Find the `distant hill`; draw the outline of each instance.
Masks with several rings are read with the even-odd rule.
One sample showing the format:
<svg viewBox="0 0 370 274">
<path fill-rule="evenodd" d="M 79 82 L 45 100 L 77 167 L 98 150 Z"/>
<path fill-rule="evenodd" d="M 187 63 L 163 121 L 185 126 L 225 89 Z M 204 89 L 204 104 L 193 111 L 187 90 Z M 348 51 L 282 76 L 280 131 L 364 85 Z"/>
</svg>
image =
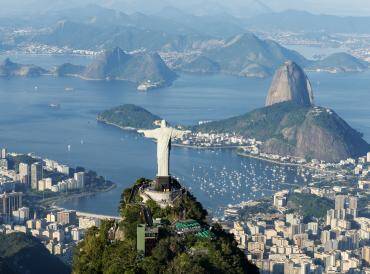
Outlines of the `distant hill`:
<svg viewBox="0 0 370 274">
<path fill-rule="evenodd" d="M 138 30 L 142 30 L 142 33 L 157 32 L 161 32 L 166 33 L 166 36 L 177 35 L 194 35 L 220 37 L 228 37 L 244 31 L 242 21 L 234 17 L 219 13 L 212 15 L 208 13 L 197 16 L 169 6 L 165 7 L 161 10 L 156 12 L 152 11 L 147 13 L 137 12 L 139 11 L 127 13 L 127 5 L 122 11 L 103 7 L 98 5 L 91 4 L 83 6 L 47 12 L 33 24 L 52 26 L 59 21 L 65 21 L 78 23 L 106 29 L 107 30 L 119 27 L 134 27 Z M 147 3 L 142 5 L 149 5 Z"/>
<path fill-rule="evenodd" d="M 246 27 L 250 29 L 255 29 L 271 31 L 276 30 L 294 31 L 299 32 L 303 31 L 310 32 L 314 32 L 323 31 L 331 33 L 370 33 L 370 29 L 368 27 L 370 24 L 370 17 L 354 17 L 348 16 L 346 17 L 320 14 L 320 15 L 313 14 L 305 11 L 289 10 L 273 13 L 267 13 L 250 18 L 246 20 Z"/>
<path fill-rule="evenodd" d="M 128 81 L 139 84 L 146 83 L 151 83 L 156 87 L 160 87 L 170 85 L 177 77 L 176 73 L 169 69 L 160 56 L 156 53 L 151 53 L 143 51 L 132 53 L 127 53 L 117 47 L 115 49 L 106 51 L 90 64 L 86 66 L 76 65 L 70 63 L 66 63 L 55 67 L 49 71 L 34 65 L 26 65 L 14 63 L 8 59 L 0 64 L 0 77 L 12 77 L 16 76 L 35 77 L 46 74 L 58 76 L 68 76 L 79 77 L 88 80 L 119 80 Z"/>
<path fill-rule="evenodd" d="M 205 48 L 201 53 L 193 57 L 181 58 L 176 62 L 172 62 L 171 67 L 182 72 L 193 73 L 221 73 L 234 75 L 244 77 L 255 77 L 262 78 L 271 76 L 278 67 L 287 60 L 291 60 L 306 70 L 337 72 L 361 72 L 368 69 L 368 63 L 362 61 L 347 53 L 335 53 L 321 60 L 316 61 L 307 59 L 297 52 L 284 47 L 277 43 L 271 40 L 264 40 L 259 38 L 255 35 L 247 32 L 233 37 L 227 40 L 218 40 L 218 43 L 208 42 L 209 49 Z"/>
<path fill-rule="evenodd" d="M 124 105 L 120 106 L 104 111 L 97 116 L 97 120 L 101 122 L 109 124 L 114 125 L 121 128 L 149 129 L 155 128 L 154 121 L 162 119 L 158 116 L 153 114 L 141 107 L 135 105 L 129 104 Z"/>
<path fill-rule="evenodd" d="M 9 58 L 7 58 L 1 63 L 0 64 L 0 77 L 11 77 L 15 76 L 26 77 L 37 77 L 42 75 L 48 72 L 44 69 L 40 67 L 33 65 L 28 65 L 20 64 L 12 62 Z"/>
<path fill-rule="evenodd" d="M 148 14 L 138 13 L 126 14 L 120 11 L 101 7 L 96 5 L 88 5 L 84 7 L 60 10 L 42 15 L 36 20 L 30 18 L 24 23 L 26 26 L 47 27 L 51 30 L 29 37 L 21 37 L 20 42 L 28 43 L 29 42 L 40 43 L 62 47 L 66 46 L 79 49 L 92 49 L 97 50 L 108 49 L 117 46 L 128 51 L 146 49 L 151 51 L 168 50 L 184 51 L 193 49 L 197 44 L 210 39 L 220 39 L 229 37 L 245 31 L 242 22 L 238 19 L 228 15 L 197 16 L 185 13 L 172 8 L 167 8 L 156 14 Z"/>
<path fill-rule="evenodd" d="M 129 54 L 126 53 L 121 49 L 117 47 L 115 49 L 106 51 L 92 63 L 88 65 L 81 75 L 83 78 L 95 80 L 125 80 L 140 83 L 146 81 L 150 81 L 154 83 L 161 83 L 164 85 L 169 84 L 176 78 L 176 74 L 168 68 L 161 58 L 157 53 L 153 53 L 141 52 Z"/>
<path fill-rule="evenodd" d="M 207 57 L 203 56 L 198 56 L 190 61 L 185 63 L 181 66 L 181 70 L 182 72 L 191 73 L 198 74 L 196 73 L 205 74 L 210 74 L 219 73 L 221 68 L 220 69 L 220 65 L 216 62 Z"/>
<path fill-rule="evenodd" d="M 274 41 L 268 40 L 263 40 L 251 33 L 243 33 L 245 34 L 238 35 L 229 40 L 225 40 L 223 45 L 203 52 L 200 56 L 205 60 L 209 60 L 208 63 L 213 63 L 212 70 L 210 72 L 217 66 L 221 73 L 229 74 L 246 77 L 266 77 L 271 75 L 280 64 L 287 60 L 292 60 L 302 66 L 305 66 L 308 62 L 303 56 L 296 52 L 283 47 Z M 185 62 L 179 67 L 181 71 L 183 66 L 186 71 L 192 70 L 197 71 L 201 69 L 205 62 L 192 62 Z"/>
<path fill-rule="evenodd" d="M 29 235 L 22 233 L 14 233 L 6 235 L 0 235 L 0 270 L 6 270 L 0 273 L 9 273 L 20 274 L 27 273 L 31 274 L 50 273 L 70 273 L 70 268 L 57 258 L 49 253 L 49 252 L 39 240 Z"/>
<path fill-rule="evenodd" d="M 220 12 L 216 14 L 210 14 L 208 8 L 208 12 L 200 15 L 196 15 L 190 14 L 175 8 L 169 6 L 164 8 L 159 12 L 155 14 L 159 18 L 164 18 L 171 21 L 176 23 L 179 26 L 183 26 L 184 29 L 192 30 L 193 33 L 197 33 L 201 35 L 209 36 L 217 38 L 225 38 L 230 37 L 245 31 L 243 26 L 243 22 L 239 19 L 235 17 L 229 15 L 224 12 Z M 204 0 L 203 2 L 199 5 L 204 5 Z M 212 3 L 213 7 L 216 3 Z"/>
<path fill-rule="evenodd" d="M 264 142 L 262 149 L 265 153 L 296 156 L 306 158 L 313 158 L 332 162 L 336 162 L 349 157 L 357 157 L 365 155 L 370 148 L 369 144 L 364 141 L 361 134 L 352 128 L 332 110 L 320 107 L 303 107 L 291 102 L 284 102 L 255 110 L 243 115 L 219 121 L 211 122 L 206 124 L 193 127 L 192 131 L 209 132 L 234 132 L 243 136 L 255 138 Z"/>
<path fill-rule="evenodd" d="M 249 138 L 255 138 L 264 142 L 262 148 L 263 153 L 286 155 L 336 162 L 349 157 L 357 157 L 365 155 L 370 149 L 370 145 L 363 139 L 361 134 L 352 128 L 331 109 L 320 107 L 313 105 L 313 95 L 312 88 L 306 75 L 298 65 L 290 61 L 281 66 L 276 72 L 266 100 L 266 107 L 254 110 L 246 114 L 193 127 L 192 131 L 201 132 L 228 133 L 233 132 Z"/>
<path fill-rule="evenodd" d="M 47 33 L 44 33 L 27 38 L 26 36 L 22 42 L 27 43 L 39 43 L 61 47 L 68 47 L 76 49 L 80 49 L 103 50 L 115 47 L 117 46 L 127 51 L 131 51 L 141 49 L 146 49 L 152 51 L 157 51 L 163 49 L 181 51 L 192 48 L 194 43 L 210 38 L 209 36 L 205 36 L 194 33 L 186 34 L 180 30 L 174 33 L 170 33 L 156 29 L 148 29 L 139 27 L 135 24 L 117 25 L 105 25 L 92 21 L 91 23 L 62 20 L 54 24 L 56 25 Z M 168 22 L 169 26 L 172 23 Z"/>
<path fill-rule="evenodd" d="M 83 73 L 85 69 L 85 66 L 70 64 L 72 63 L 66 63 L 56 67 L 51 72 L 57 76 L 63 77 L 64 76 L 75 76 L 79 75 Z"/>
<path fill-rule="evenodd" d="M 349 54 L 345 53 L 334 53 L 323 59 L 314 62 L 305 69 L 310 70 L 322 70 L 332 72 L 361 72 L 369 68 L 369 64 Z"/>
</svg>

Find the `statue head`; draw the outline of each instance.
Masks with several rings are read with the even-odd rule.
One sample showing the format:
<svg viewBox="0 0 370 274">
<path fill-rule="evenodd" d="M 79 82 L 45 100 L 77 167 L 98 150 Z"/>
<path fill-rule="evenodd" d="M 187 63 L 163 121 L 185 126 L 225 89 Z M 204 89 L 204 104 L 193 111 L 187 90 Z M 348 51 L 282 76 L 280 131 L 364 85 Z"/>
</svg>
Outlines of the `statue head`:
<svg viewBox="0 0 370 274">
<path fill-rule="evenodd" d="M 163 128 L 167 127 L 167 122 L 164 120 L 162 120 L 161 123 L 161 128 Z"/>
</svg>

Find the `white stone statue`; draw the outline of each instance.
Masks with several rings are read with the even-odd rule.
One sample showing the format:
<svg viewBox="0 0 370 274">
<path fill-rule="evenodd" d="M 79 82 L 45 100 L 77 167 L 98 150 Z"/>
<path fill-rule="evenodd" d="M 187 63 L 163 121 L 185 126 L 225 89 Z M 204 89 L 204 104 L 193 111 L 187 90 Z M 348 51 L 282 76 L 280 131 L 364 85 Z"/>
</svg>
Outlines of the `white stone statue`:
<svg viewBox="0 0 370 274">
<path fill-rule="evenodd" d="M 169 177 L 169 163 L 171 144 L 171 138 L 181 138 L 190 131 L 184 131 L 175 129 L 167 126 L 166 120 L 161 120 L 161 127 L 151 130 L 138 130 L 139 133 L 143 133 L 145 137 L 155 139 L 157 140 L 157 163 L 158 167 L 157 174 L 158 177 Z"/>
</svg>

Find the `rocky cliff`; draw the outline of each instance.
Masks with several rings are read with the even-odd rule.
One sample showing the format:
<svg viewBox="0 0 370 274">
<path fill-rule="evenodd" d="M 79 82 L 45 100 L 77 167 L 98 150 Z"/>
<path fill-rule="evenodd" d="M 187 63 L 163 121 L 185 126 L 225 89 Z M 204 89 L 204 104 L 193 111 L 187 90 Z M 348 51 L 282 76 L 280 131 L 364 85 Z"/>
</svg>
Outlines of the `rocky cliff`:
<svg viewBox="0 0 370 274">
<path fill-rule="evenodd" d="M 157 53 L 139 52 L 131 54 L 125 53 L 121 48 L 117 48 L 105 52 L 94 62 L 86 67 L 85 71 L 80 75 L 85 78 L 95 80 L 125 80 L 138 83 L 149 81 L 155 83 L 161 83 L 162 85 L 169 84 L 176 78 L 176 74 L 168 68 L 161 58 Z"/>
<path fill-rule="evenodd" d="M 309 106 L 313 104 L 313 93 L 311 85 L 304 71 L 295 63 L 291 61 L 287 61 L 277 70 L 275 74 L 266 99 L 266 106 L 270 106 L 277 103 L 288 101 L 292 101 L 299 105 L 305 106 Z"/>
<path fill-rule="evenodd" d="M 266 107 L 255 110 L 243 115 L 194 127 L 192 131 L 207 132 L 221 132 L 226 133 L 235 132 L 249 138 L 254 138 L 263 141 L 262 151 L 271 154 L 288 155 L 306 158 L 313 158 L 330 162 L 337 162 L 345 158 L 364 156 L 370 149 L 370 145 L 363 139 L 361 134 L 351 127 L 332 110 L 324 107 L 313 106 L 313 93 L 309 80 L 301 68 L 292 61 L 284 63 L 276 72 L 266 100 Z"/>
<path fill-rule="evenodd" d="M 365 155 L 370 148 L 369 144 L 363 139 L 361 134 L 352 128 L 331 109 L 319 107 L 311 107 L 306 109 L 303 119 L 297 123 L 289 125 L 285 125 L 285 118 L 295 115 L 295 111 L 287 112 L 282 119 L 274 136 L 268 136 L 263 145 L 263 151 L 268 153 L 284 155 L 291 155 L 310 159 L 313 158 L 330 162 L 335 162 L 352 157 L 357 157 Z"/>
</svg>

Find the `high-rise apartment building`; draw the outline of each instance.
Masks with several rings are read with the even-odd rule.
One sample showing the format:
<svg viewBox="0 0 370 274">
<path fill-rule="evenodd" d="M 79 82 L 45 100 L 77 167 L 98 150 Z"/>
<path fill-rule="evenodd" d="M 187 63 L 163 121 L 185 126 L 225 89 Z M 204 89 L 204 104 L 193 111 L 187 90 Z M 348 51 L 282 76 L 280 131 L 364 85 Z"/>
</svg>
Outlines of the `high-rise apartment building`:
<svg viewBox="0 0 370 274">
<path fill-rule="evenodd" d="M 15 211 L 22 207 L 22 197 L 23 193 L 19 192 L 13 192 L 9 193 L 4 193 L 0 195 L 0 213 L 3 220 L 6 221 L 10 220 L 13 214 L 13 211 Z"/>
<path fill-rule="evenodd" d="M 77 188 L 79 189 L 83 189 L 85 184 L 85 173 L 83 172 L 78 172 L 74 173 L 74 178 L 77 183 Z"/>
<path fill-rule="evenodd" d="M 30 184 L 31 166 L 26 163 L 20 163 L 19 166 L 19 180 L 23 183 L 29 186 Z"/>
<path fill-rule="evenodd" d="M 38 188 L 38 183 L 42 178 L 42 164 L 38 162 L 31 165 L 31 188 L 37 190 Z"/>
<path fill-rule="evenodd" d="M 346 196 L 344 195 L 339 195 L 335 196 L 335 210 L 340 210 L 345 208 L 345 206 Z"/>
<path fill-rule="evenodd" d="M 76 224 L 77 222 L 77 218 L 76 211 L 70 210 L 66 210 L 58 212 L 57 213 L 57 222 L 60 224 L 65 225 Z"/>
<path fill-rule="evenodd" d="M 1 151 L 1 156 L 0 154 L 1 158 L 2 159 L 6 159 L 7 153 L 7 149 L 6 148 L 2 148 Z"/>
</svg>

